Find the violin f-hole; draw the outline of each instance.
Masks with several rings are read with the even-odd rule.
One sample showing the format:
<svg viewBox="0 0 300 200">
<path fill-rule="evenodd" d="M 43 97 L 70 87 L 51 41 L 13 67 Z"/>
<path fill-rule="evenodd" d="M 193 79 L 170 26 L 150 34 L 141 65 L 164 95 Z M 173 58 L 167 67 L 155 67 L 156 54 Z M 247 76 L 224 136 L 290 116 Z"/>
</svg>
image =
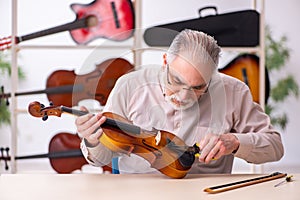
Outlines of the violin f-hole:
<svg viewBox="0 0 300 200">
<path fill-rule="evenodd" d="M 158 149 L 153 147 L 153 146 L 147 144 L 144 138 L 142 141 L 142 142 L 145 146 L 151 149 L 155 150 L 156 151 L 152 153 L 154 153 L 156 157 L 158 157 L 162 156 L 162 152 Z"/>
</svg>

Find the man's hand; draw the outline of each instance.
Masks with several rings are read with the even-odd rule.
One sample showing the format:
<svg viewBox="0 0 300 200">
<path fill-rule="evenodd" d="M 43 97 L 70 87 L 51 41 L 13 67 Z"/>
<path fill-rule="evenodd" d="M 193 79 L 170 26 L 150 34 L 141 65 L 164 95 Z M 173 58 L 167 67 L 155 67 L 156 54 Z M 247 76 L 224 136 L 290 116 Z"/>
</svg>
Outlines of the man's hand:
<svg viewBox="0 0 300 200">
<path fill-rule="evenodd" d="M 226 155 L 230 154 L 238 149 L 240 143 L 236 136 L 231 133 L 227 133 L 229 134 L 223 134 L 219 135 L 215 134 L 208 134 L 200 141 L 199 145 L 201 152 L 199 159 L 200 162 L 204 162 L 208 164 L 213 158 L 218 159 L 223 156 Z"/>
<path fill-rule="evenodd" d="M 103 113 L 99 113 L 94 115 L 89 113 L 89 114 L 84 115 L 77 118 L 76 117 L 75 124 L 77 128 L 77 131 L 82 137 L 86 139 L 90 146 L 96 146 L 98 143 L 99 145 L 99 139 L 103 132 L 103 130 L 99 127 L 105 122 L 106 118 L 106 117 L 101 114 Z M 88 110 L 86 108 L 82 106 L 79 110 L 86 111 Z"/>
</svg>

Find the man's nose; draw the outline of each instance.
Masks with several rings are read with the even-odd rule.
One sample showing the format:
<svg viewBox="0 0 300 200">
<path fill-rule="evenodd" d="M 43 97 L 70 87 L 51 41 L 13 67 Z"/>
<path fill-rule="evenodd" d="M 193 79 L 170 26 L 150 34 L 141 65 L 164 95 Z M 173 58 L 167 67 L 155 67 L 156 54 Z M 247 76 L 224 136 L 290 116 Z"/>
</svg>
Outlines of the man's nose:
<svg viewBox="0 0 300 200">
<path fill-rule="evenodd" d="M 191 98 L 195 95 L 193 91 L 193 90 L 186 88 L 184 88 L 180 90 L 179 93 L 179 97 L 183 100 L 190 98 Z"/>
</svg>

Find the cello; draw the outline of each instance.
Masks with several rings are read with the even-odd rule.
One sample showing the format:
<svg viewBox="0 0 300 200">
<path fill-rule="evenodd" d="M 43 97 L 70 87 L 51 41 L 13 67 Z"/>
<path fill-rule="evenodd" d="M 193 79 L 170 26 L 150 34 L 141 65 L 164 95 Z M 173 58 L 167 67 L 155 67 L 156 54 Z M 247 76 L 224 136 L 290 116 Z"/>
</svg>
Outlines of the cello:
<svg viewBox="0 0 300 200">
<path fill-rule="evenodd" d="M 64 132 L 62 132 L 57 134 L 52 137 L 49 143 L 48 151 L 49 153 L 33 155 L 21 156 L 16 156 L 15 159 L 18 160 L 30 159 L 45 158 L 49 158 L 50 163 L 52 168 L 58 173 L 63 174 L 67 173 L 71 173 L 76 170 L 81 170 L 83 165 L 88 164 L 82 153 L 80 149 L 80 144 L 81 140 L 79 136 L 75 134 Z M 5 165 L 5 169 L 8 170 L 8 166 L 7 161 L 11 160 L 11 157 L 9 155 L 9 148 L 0 147 L 1 156 L 0 154 L 0 160 L 4 160 Z M 111 172 L 112 170 L 110 165 L 103 167 L 103 171 Z"/>
<path fill-rule="evenodd" d="M 101 105 L 105 105 L 108 97 L 118 78 L 123 75 L 133 70 L 134 66 L 129 62 L 122 58 L 112 58 L 108 59 L 101 63 L 96 65 L 96 68 L 91 72 L 87 74 L 81 75 L 76 75 L 74 70 L 59 70 L 55 71 L 47 78 L 46 89 L 42 90 L 33 91 L 25 92 L 19 92 L 15 93 L 15 96 L 28 95 L 46 93 L 49 101 L 55 104 L 62 104 L 71 107 L 78 104 L 79 101 L 86 99 L 94 99 L 98 101 Z M 0 99 L 5 98 L 8 105 L 8 98 L 12 95 L 8 93 L 4 94 L 4 90 L 2 87 L 2 92 L 0 95 Z"/>
</svg>

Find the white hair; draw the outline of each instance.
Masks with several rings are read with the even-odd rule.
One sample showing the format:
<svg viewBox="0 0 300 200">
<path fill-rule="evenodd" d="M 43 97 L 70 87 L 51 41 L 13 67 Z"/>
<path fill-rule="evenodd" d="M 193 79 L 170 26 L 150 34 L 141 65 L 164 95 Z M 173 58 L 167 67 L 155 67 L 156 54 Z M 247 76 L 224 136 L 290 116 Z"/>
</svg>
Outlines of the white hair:
<svg viewBox="0 0 300 200">
<path fill-rule="evenodd" d="M 189 62 L 197 68 L 205 66 L 210 66 L 212 71 L 216 70 L 218 65 L 221 49 L 218 45 L 216 40 L 212 37 L 203 32 L 187 29 L 186 29 L 177 34 L 170 46 L 167 53 L 167 60 L 169 64 L 177 57 L 175 56 L 180 56 Z"/>
</svg>

